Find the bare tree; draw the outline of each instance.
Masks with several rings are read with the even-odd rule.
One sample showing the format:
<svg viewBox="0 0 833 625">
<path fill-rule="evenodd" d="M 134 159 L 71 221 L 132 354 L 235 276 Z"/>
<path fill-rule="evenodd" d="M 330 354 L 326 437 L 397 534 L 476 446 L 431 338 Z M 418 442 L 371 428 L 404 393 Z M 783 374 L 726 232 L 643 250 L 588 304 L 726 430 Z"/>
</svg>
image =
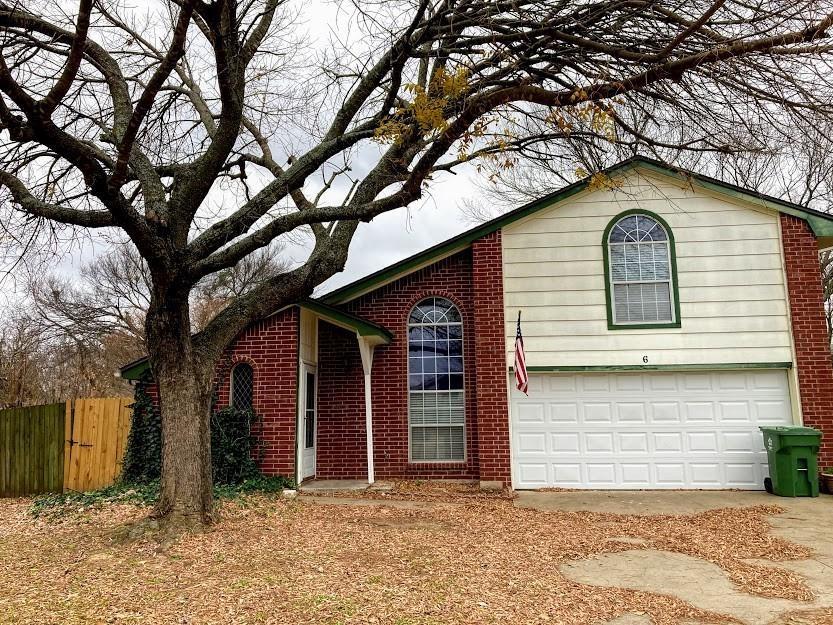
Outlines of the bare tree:
<svg viewBox="0 0 833 625">
<path fill-rule="evenodd" d="M 199 525 L 212 519 L 208 418 L 212 369 L 231 339 L 254 320 L 311 293 L 316 286 L 342 269 L 358 223 L 417 201 L 431 180 L 476 159 L 532 158 L 554 144 L 566 155 L 584 158 L 588 144 L 667 146 L 689 151 L 738 150 L 736 128 L 752 121 L 772 127 L 786 118 L 830 114 L 830 44 L 825 37 L 833 21 L 831 1 L 739 2 L 732 0 L 604 0 L 589 3 L 566 0 L 444 0 L 360 1 L 344 6 L 339 31 L 352 33 L 313 64 L 297 44 L 294 20 L 300 7 L 287 0 L 168 0 L 140 13 L 103 0 L 80 0 L 73 16 L 63 15 L 52 2 L 29 0 L 23 4 L 0 3 L 0 129 L 0 183 L 6 190 L 3 221 L 8 232 L 66 236 L 76 230 L 119 230 L 130 238 L 147 266 L 152 286 L 145 326 L 151 366 L 160 390 L 164 437 L 162 490 L 155 513 L 174 525 Z M 203 278 L 234 266 L 250 254 L 301 229 L 313 238 L 307 260 L 235 298 L 196 335 L 191 337 L 191 291 Z"/>
<path fill-rule="evenodd" d="M 77 279 L 60 278 L 53 274 L 28 279 L 29 302 L 45 333 L 53 338 L 77 343 L 79 347 L 99 344 L 103 338 L 118 335 L 132 347 L 127 351 L 135 352 L 132 356 L 121 360 L 122 364 L 146 352 L 145 331 L 146 317 L 151 301 L 152 280 L 147 265 L 132 245 L 122 244 L 82 266 Z M 205 277 L 193 287 L 191 295 L 192 331 L 199 332 L 232 301 L 255 288 L 265 281 L 288 270 L 289 264 L 281 258 L 282 247 L 272 244 L 254 252 L 236 265 Z"/>
</svg>

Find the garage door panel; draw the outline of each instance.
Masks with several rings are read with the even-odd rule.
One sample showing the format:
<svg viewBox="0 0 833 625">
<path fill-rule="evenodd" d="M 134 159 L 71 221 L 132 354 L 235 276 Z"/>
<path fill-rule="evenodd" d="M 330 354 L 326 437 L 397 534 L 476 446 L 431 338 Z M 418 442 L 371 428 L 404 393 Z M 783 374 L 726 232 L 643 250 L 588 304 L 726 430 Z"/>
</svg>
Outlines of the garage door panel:
<svg viewBox="0 0 833 625">
<path fill-rule="evenodd" d="M 583 451 L 589 455 L 602 453 L 603 454 L 613 453 L 614 449 L 614 434 L 611 432 L 585 432 L 584 439 Z"/>
<path fill-rule="evenodd" d="M 760 465 L 752 463 L 745 463 L 741 464 L 731 463 L 727 463 L 725 467 L 726 473 L 726 483 L 734 485 L 739 488 L 748 487 L 755 487 L 763 481 L 763 477 L 760 473 Z"/>
<path fill-rule="evenodd" d="M 561 432 L 551 434 L 551 449 L 554 453 L 571 454 L 578 454 L 581 452 L 580 441 L 581 436 L 579 432 Z"/>
<path fill-rule="evenodd" d="M 528 402 L 517 405 L 517 418 L 520 423 L 543 423 L 545 420 L 545 404 L 534 402 Z"/>
<path fill-rule="evenodd" d="M 681 453 L 683 450 L 682 435 L 680 432 L 653 432 L 654 450 L 657 453 Z"/>
<path fill-rule="evenodd" d="M 718 403 L 719 408 L 718 412 L 721 421 L 726 422 L 731 421 L 752 423 L 752 414 L 750 408 L 750 403 L 746 401 L 722 401 Z"/>
<path fill-rule="evenodd" d="M 547 474 L 548 463 L 535 463 L 523 462 L 519 468 L 519 478 L 522 483 L 528 484 L 532 487 L 543 487 L 549 484 L 550 480 Z"/>
<path fill-rule="evenodd" d="M 683 463 L 679 462 L 657 462 L 655 465 L 656 481 L 656 485 L 660 487 L 682 487 L 686 485 L 685 474 L 685 467 Z"/>
<path fill-rule="evenodd" d="M 692 462 L 688 464 L 688 468 L 690 475 L 689 482 L 691 487 L 697 488 L 720 487 L 725 482 L 721 473 L 719 463 L 708 463 Z"/>
<path fill-rule="evenodd" d="M 649 451 L 648 438 L 648 433 L 644 432 L 620 432 L 617 437 L 619 443 L 618 447 L 621 452 L 626 453 L 646 453 Z"/>
<path fill-rule="evenodd" d="M 565 487 L 580 487 L 584 481 L 581 469 L 581 465 L 576 463 L 571 464 L 557 463 L 553 465 L 553 481 Z"/>
<path fill-rule="evenodd" d="M 684 412 L 687 423 L 700 423 L 707 422 L 711 423 L 716 421 L 714 406 L 712 402 L 694 401 L 689 401 L 684 404 Z"/>
<path fill-rule="evenodd" d="M 651 486 L 651 467 L 649 463 L 635 463 L 623 462 L 620 464 L 621 474 L 621 483 L 626 486 L 634 488 L 646 488 Z"/>
<path fill-rule="evenodd" d="M 786 371 L 740 371 L 726 372 L 611 374 L 531 375 L 530 386 L 545 389 L 528 397 L 512 393 L 512 438 L 513 482 L 516 488 L 537 488 L 547 486 L 575 488 L 724 488 L 761 489 L 766 475 L 766 458 L 759 424 L 789 424 L 791 420 Z"/>
<path fill-rule="evenodd" d="M 547 454 L 546 441 L 546 436 L 543 432 L 533 433 L 526 432 L 528 433 L 519 433 L 518 438 L 519 447 L 518 448 L 519 452 L 525 454 Z M 550 451 L 558 451 L 556 448 Z"/>
<path fill-rule="evenodd" d="M 699 453 L 706 453 L 713 454 L 719 452 L 717 440 L 718 436 L 717 432 L 710 431 L 708 432 L 691 432 L 687 433 L 686 442 L 686 448 L 688 452 L 696 454 Z"/>
<path fill-rule="evenodd" d="M 745 452 L 754 453 L 759 451 L 763 451 L 763 441 L 762 437 L 756 437 L 754 433 L 750 431 L 728 431 L 722 433 L 722 438 L 723 442 L 722 447 L 723 451 L 728 452 Z"/>
<path fill-rule="evenodd" d="M 787 402 L 782 400 L 766 400 L 755 402 L 758 423 L 763 425 L 770 424 L 782 424 L 782 414 L 789 408 Z"/>
<path fill-rule="evenodd" d="M 583 421 L 586 423 L 601 423 L 612 424 L 613 420 L 612 407 L 611 403 L 593 403 L 584 403 Z"/>
<path fill-rule="evenodd" d="M 617 419 L 619 422 L 632 423 L 647 423 L 646 407 L 644 403 L 626 402 L 618 402 L 615 406 Z"/>
<path fill-rule="evenodd" d="M 659 423 L 681 423 L 681 412 L 679 402 L 663 401 L 655 401 L 651 402 L 652 412 L 652 421 Z"/>
<path fill-rule="evenodd" d="M 568 403 L 551 403 L 549 406 L 550 410 L 551 420 L 556 422 L 578 424 L 579 420 L 578 416 L 579 412 L 578 404 L 574 402 Z"/>
<path fill-rule="evenodd" d="M 588 463 L 585 465 L 586 469 L 586 481 L 592 487 L 601 488 L 605 488 L 613 486 L 617 483 L 616 474 L 616 464 L 613 462 L 605 463 Z"/>
</svg>

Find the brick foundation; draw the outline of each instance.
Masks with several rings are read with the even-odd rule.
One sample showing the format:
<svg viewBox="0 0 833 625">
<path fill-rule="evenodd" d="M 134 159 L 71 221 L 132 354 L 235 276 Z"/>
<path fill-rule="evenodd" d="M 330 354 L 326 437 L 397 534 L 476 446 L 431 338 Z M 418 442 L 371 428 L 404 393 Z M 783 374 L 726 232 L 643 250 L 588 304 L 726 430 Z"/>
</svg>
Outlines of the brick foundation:
<svg viewBox="0 0 833 625">
<path fill-rule="evenodd" d="M 803 220 L 782 213 L 780 217 L 788 287 L 794 345 L 804 425 L 821 429 L 824 434 L 819 460 L 819 467 L 833 466 L 833 366 L 826 323 L 820 266 L 816 239 L 808 224 Z"/>
</svg>

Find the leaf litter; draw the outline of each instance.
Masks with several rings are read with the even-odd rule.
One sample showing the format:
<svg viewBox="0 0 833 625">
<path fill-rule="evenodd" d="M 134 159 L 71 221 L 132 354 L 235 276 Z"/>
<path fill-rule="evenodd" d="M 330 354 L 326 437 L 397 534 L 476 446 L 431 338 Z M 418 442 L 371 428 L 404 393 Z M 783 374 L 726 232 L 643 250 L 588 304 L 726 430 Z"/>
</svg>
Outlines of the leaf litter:
<svg viewBox="0 0 833 625">
<path fill-rule="evenodd" d="M 537 624 L 582 625 L 605 622 L 627 613 L 647 614 L 655 625 L 683 623 L 738 623 L 733 617 L 701 610 L 676 597 L 621 588 L 579 584 L 561 575 L 559 565 L 567 561 L 634 549 L 634 540 L 648 548 L 677 552 L 707 560 L 719 566 L 740 590 L 758 596 L 810 601 L 814 597 L 798 574 L 745 559 L 779 562 L 809 557 L 807 548 L 772 536 L 766 517 L 783 511 L 775 506 L 720 509 L 693 515 L 632 515 L 532 510 L 514 507 L 508 493 L 484 493 L 467 485 L 402 483 L 389 493 L 366 493 L 361 496 L 381 500 L 378 506 L 330 505 L 256 495 L 222 505 L 221 521 L 202 534 L 187 534 L 172 543 L 161 544 L 149 535 L 124 544 L 112 539 L 119 529 L 146 516 L 147 508 L 118 504 L 74 514 L 61 520 L 32 518 L 29 500 L 0 500 L 0 623 L 156 623 L 383 624 L 408 625 L 467 624 Z M 426 502 L 414 508 L 384 506 L 384 499 Z"/>
</svg>

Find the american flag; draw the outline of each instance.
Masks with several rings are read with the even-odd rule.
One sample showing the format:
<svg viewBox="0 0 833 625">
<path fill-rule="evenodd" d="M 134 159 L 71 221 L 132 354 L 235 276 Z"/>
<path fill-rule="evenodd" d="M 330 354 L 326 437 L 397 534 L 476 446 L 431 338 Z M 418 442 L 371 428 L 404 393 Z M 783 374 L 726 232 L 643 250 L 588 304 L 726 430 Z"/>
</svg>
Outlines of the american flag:
<svg viewBox="0 0 833 625">
<path fill-rule="evenodd" d="M 524 345 L 521 327 L 521 313 L 519 310 L 515 346 L 515 357 L 514 366 L 517 389 L 528 395 L 528 376 L 526 368 L 525 359 Z"/>
</svg>

